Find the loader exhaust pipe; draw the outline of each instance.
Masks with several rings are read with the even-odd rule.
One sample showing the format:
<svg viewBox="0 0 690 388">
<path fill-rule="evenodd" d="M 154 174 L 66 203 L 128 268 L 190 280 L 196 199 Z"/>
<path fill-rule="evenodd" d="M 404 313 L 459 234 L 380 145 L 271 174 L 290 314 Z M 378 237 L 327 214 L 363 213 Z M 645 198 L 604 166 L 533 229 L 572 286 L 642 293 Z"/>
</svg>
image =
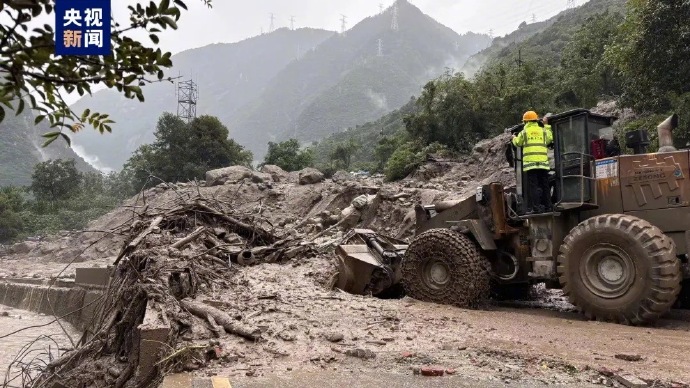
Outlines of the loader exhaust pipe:
<svg viewBox="0 0 690 388">
<path fill-rule="evenodd" d="M 672 131 L 678 127 L 679 118 L 677 114 L 673 114 L 657 126 L 659 144 L 659 148 L 658 152 L 672 152 L 677 150 L 674 146 L 673 142 L 673 138 Z"/>
</svg>

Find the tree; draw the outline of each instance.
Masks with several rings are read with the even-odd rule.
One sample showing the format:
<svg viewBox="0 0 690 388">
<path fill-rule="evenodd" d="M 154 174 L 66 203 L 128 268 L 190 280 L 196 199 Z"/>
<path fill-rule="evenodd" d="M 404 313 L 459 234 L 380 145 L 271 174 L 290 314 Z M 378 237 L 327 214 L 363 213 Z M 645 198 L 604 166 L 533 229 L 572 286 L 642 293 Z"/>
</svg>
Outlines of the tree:
<svg viewBox="0 0 690 388">
<path fill-rule="evenodd" d="M 54 32 L 50 25 L 29 29 L 33 20 L 45 15 L 52 15 L 55 1 L 47 0 L 2 1 L 0 8 L 6 17 L 0 25 L 0 73 L 3 77 L 0 83 L 0 103 L 19 114 L 28 102 L 31 108 L 42 113 L 35 119 L 37 123 L 46 118 L 60 130 L 44 134 L 47 139 L 46 145 L 61 136 L 69 143 L 69 137 L 61 131 L 65 127 L 75 133 L 84 127 L 84 123 L 90 124 L 102 133 L 111 130 L 109 124 L 113 123 L 106 114 L 92 113 L 88 109 L 79 115 L 71 110 L 61 95 L 61 89 L 67 92 L 75 91 L 81 96 L 91 92 L 91 85 L 103 85 L 122 93 L 128 98 L 144 100 L 141 86 L 153 81 L 147 77 L 155 77 L 159 81 L 165 78 L 163 69 L 172 67 L 171 54 L 155 47 L 159 40 L 157 34 L 168 27 L 176 29 L 181 13 L 180 9 L 187 9 L 182 0 L 161 0 L 157 4 L 152 1 L 146 6 L 138 4 L 129 7 L 129 25 L 121 25 L 113 20 L 111 39 L 112 54 L 107 56 L 53 56 L 55 47 Z M 149 46 L 132 38 L 131 34 L 141 30 L 146 31 L 153 45 Z M 4 119 L 5 111 L 0 105 L 0 122 Z M 202 0 L 207 6 L 211 7 L 211 0 Z"/>
<path fill-rule="evenodd" d="M 330 157 L 331 162 L 336 162 L 338 168 L 344 168 L 345 170 L 349 170 L 351 165 L 352 157 L 357 150 L 361 146 L 352 138 L 345 142 L 337 143 L 331 152 Z"/>
<path fill-rule="evenodd" d="M 304 150 L 300 150 L 300 145 L 297 139 L 290 139 L 290 140 L 278 143 L 270 142 L 268 144 L 268 151 L 264 159 L 263 165 L 276 165 L 287 171 L 296 171 L 313 166 L 314 160 L 314 154 L 312 149 L 308 148 Z"/>
<path fill-rule="evenodd" d="M 672 109 L 674 98 L 690 92 L 690 27 L 687 21 L 690 16 L 690 1 L 629 0 L 628 5 L 628 13 L 624 23 L 619 28 L 615 42 L 609 47 L 606 53 L 607 59 L 614 67 L 623 81 L 623 92 L 622 101 L 624 105 L 631 107 L 642 113 L 659 113 Z"/>
<path fill-rule="evenodd" d="M 32 182 L 29 188 L 39 201 L 52 202 L 67 199 L 78 193 L 83 179 L 82 174 L 77 170 L 75 161 L 58 159 L 37 164 L 32 175 Z"/>
<path fill-rule="evenodd" d="M 613 69 L 604 59 L 606 48 L 616 34 L 618 25 L 622 19 L 619 14 L 606 12 L 602 14 L 590 17 L 565 48 L 562 56 L 560 73 L 562 82 L 560 94 L 561 103 L 573 106 L 581 106 L 590 107 L 596 105 L 600 97 L 620 94 L 620 82 Z"/>
<path fill-rule="evenodd" d="M 23 229 L 24 225 L 18 213 L 21 211 L 24 201 L 22 194 L 21 189 L 14 187 L 4 187 L 0 189 L 0 242 L 5 243 L 10 241 L 19 235 Z"/>
<path fill-rule="evenodd" d="M 208 116 L 201 116 L 187 124 L 178 117 L 170 113 L 164 113 L 159 119 L 155 134 L 156 140 L 153 144 L 141 146 L 128 161 L 125 165 L 123 173 L 131 178 L 135 187 L 142 188 L 149 180 L 152 175 L 167 182 L 174 181 L 201 179 L 207 170 L 235 165 L 251 166 L 252 154 L 234 141 L 228 138 L 229 131 L 216 117 Z"/>
</svg>

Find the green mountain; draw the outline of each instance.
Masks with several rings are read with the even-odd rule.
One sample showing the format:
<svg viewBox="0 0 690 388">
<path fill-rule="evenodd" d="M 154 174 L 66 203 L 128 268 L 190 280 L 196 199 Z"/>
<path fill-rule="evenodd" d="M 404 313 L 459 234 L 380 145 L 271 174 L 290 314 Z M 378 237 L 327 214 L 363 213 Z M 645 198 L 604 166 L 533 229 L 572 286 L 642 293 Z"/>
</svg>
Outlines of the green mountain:
<svg viewBox="0 0 690 388">
<path fill-rule="evenodd" d="M 591 16 L 609 11 L 625 14 L 625 5 L 628 0 L 591 0 L 578 7 L 564 11 L 545 21 L 529 24 L 524 23 L 515 31 L 503 37 L 494 39 L 491 46 L 469 58 L 460 70 L 470 77 L 484 65 L 499 62 L 506 62 L 515 63 L 521 59 L 530 58 L 539 58 L 557 65 L 560 61 L 560 56 L 564 47 L 571 41 L 573 35 L 584 23 Z"/>
<path fill-rule="evenodd" d="M 75 159 L 80 170 L 84 172 L 93 172 L 97 171 L 79 156 L 60 138 L 44 149 L 41 146 L 44 140 L 41 135 L 52 130 L 47 125 L 43 123 L 34 126 L 34 116 L 30 110 L 26 109 L 18 116 L 13 112 L 6 109 L 6 117 L 0 124 L 0 187 L 11 186 L 21 186 L 30 184 L 34 166 L 41 162 L 56 159 Z"/>
<path fill-rule="evenodd" d="M 265 151 L 267 142 L 287 139 L 293 137 L 303 141 L 313 141 L 355 125 L 373 120 L 403 104 L 416 94 L 429 79 L 438 76 L 448 67 L 459 68 L 469 56 L 489 44 L 489 36 L 470 33 L 461 35 L 442 25 L 405 0 L 399 0 L 383 13 L 365 19 L 344 34 L 335 35 L 299 60 L 291 63 L 277 75 L 274 81 L 257 100 L 246 106 L 233 121 L 231 115 L 222 116 L 223 120 L 231 120 L 231 127 L 239 129 L 235 139 L 253 150 L 256 156 L 261 157 Z M 398 28 L 394 29 L 394 17 Z"/>
<path fill-rule="evenodd" d="M 526 58 L 531 55 L 541 57 L 558 67 L 562 50 L 571 40 L 573 35 L 590 16 L 608 11 L 624 14 L 626 0 L 591 0 L 587 3 L 574 9 L 565 11 L 545 21 L 531 24 L 523 24 L 515 31 L 503 37 L 495 38 L 489 47 L 475 54 L 468 59 L 461 70 L 466 76 L 470 77 L 483 67 L 502 62 L 513 62 L 522 56 Z M 403 119 L 406 115 L 414 114 L 416 109 L 415 101 L 409 100 L 401 108 L 365 124 L 353 126 L 328 136 L 316 145 L 315 152 L 319 163 L 328 163 L 328 156 L 335 145 L 354 139 L 360 146 L 351 159 L 361 166 L 378 162 L 374 150 L 381 139 L 392 136 L 405 129 Z"/>
<path fill-rule="evenodd" d="M 305 28 L 294 30 L 283 28 L 273 32 L 230 44 L 214 44 L 181 52 L 172 57 L 174 67 L 165 74 L 176 77 L 181 73 L 183 80 L 193 79 L 198 85 L 198 95 L 197 115 L 209 114 L 225 118 L 225 125 L 231 124 L 227 117 L 233 117 L 241 107 L 259 96 L 276 74 L 292 61 L 305 55 L 335 33 L 328 31 Z M 109 113 L 115 122 L 112 133 L 102 135 L 92 130 L 86 130 L 74 138 L 74 143 L 83 148 L 90 157 L 98 160 L 99 165 L 118 170 L 141 144 L 151 143 L 154 139 L 153 133 L 158 119 L 163 112 L 177 112 L 177 86 L 169 82 L 148 84 L 144 88 L 145 102 L 141 103 L 137 100 L 129 100 L 110 90 L 103 90 L 81 99 L 72 106 L 78 113 L 87 108 L 102 113 Z M 231 136 L 236 137 L 237 128 L 230 127 Z"/>
</svg>

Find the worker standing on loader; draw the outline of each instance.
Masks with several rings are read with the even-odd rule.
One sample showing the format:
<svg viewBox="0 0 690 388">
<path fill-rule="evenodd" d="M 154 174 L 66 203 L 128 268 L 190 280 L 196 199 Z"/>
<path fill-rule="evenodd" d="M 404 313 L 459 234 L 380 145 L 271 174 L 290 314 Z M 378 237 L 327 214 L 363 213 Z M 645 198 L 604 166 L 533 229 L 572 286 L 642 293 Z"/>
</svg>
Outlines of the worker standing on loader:
<svg viewBox="0 0 690 388">
<path fill-rule="evenodd" d="M 548 181 L 550 166 L 548 155 L 548 145 L 553 142 L 553 134 L 547 120 L 540 127 L 539 118 L 536 112 L 532 111 L 528 111 L 523 115 L 524 129 L 517 135 L 513 135 L 512 141 L 515 146 L 522 147 L 522 169 L 526 173 L 528 193 L 526 214 L 542 213 L 552 210 L 549 185 Z"/>
</svg>

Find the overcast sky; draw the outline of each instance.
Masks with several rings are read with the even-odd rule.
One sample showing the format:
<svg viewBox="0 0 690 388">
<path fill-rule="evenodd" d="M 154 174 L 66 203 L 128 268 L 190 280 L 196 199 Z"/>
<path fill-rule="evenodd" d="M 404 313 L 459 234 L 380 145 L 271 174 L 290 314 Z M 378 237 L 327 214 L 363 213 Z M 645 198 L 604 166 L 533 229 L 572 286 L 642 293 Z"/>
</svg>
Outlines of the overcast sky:
<svg viewBox="0 0 690 388">
<path fill-rule="evenodd" d="M 385 9 L 393 4 L 395 0 L 252 0 L 248 1 L 226 0 L 213 0 L 213 7 L 209 9 L 199 0 L 184 0 L 189 10 L 183 13 L 177 30 L 167 30 L 159 35 L 161 49 L 174 53 L 214 43 L 228 43 L 237 42 L 269 30 L 271 12 L 274 16 L 274 28 L 290 27 L 290 18 L 294 17 L 294 28 L 309 27 L 339 31 L 341 27 L 341 15 L 347 15 L 347 28 L 351 28 L 360 21 L 379 12 L 381 4 Z M 491 30 L 494 36 L 502 36 L 515 30 L 520 23 L 545 20 L 566 9 L 568 0 L 408 0 L 426 14 L 461 34 L 469 31 L 488 34 Z M 113 16 L 121 24 L 126 25 L 129 13 L 126 6 L 139 2 L 148 3 L 141 0 L 111 0 Z M 144 32 L 131 36 L 143 40 L 148 44 L 152 44 Z M 80 97 L 75 93 L 65 96 L 68 103 L 74 102 Z M 50 19 L 36 20 L 41 23 L 54 23 L 53 14 Z M 575 5 L 583 4 L 589 0 L 575 0 Z M 95 86 L 94 91 L 101 89 Z"/>
<path fill-rule="evenodd" d="M 346 15 L 348 29 L 364 18 L 379 13 L 379 3 L 388 8 L 394 0 L 254 0 L 248 1 L 226 0 L 213 0 L 213 9 L 207 9 L 200 0 L 185 0 L 190 12 L 184 12 L 179 24 L 180 30 L 164 34 L 161 45 L 166 49 L 175 53 L 187 49 L 214 43 L 235 42 L 261 33 L 261 30 L 268 31 L 270 23 L 270 12 L 275 15 L 275 28 L 290 26 L 290 16 L 295 17 L 295 27 L 313 27 L 339 31 L 341 24 L 341 14 Z M 502 36 L 515 30 L 522 21 L 531 21 L 533 16 L 538 20 L 548 19 L 566 8 L 568 0 L 408 0 L 427 14 L 459 33 L 469 32 L 488 33 L 493 30 L 495 36 Z M 119 19 L 121 14 L 120 10 L 127 9 L 122 3 L 132 3 L 136 1 L 113 1 L 115 17 Z M 587 0 L 575 0 L 576 5 L 584 4 Z"/>
</svg>

